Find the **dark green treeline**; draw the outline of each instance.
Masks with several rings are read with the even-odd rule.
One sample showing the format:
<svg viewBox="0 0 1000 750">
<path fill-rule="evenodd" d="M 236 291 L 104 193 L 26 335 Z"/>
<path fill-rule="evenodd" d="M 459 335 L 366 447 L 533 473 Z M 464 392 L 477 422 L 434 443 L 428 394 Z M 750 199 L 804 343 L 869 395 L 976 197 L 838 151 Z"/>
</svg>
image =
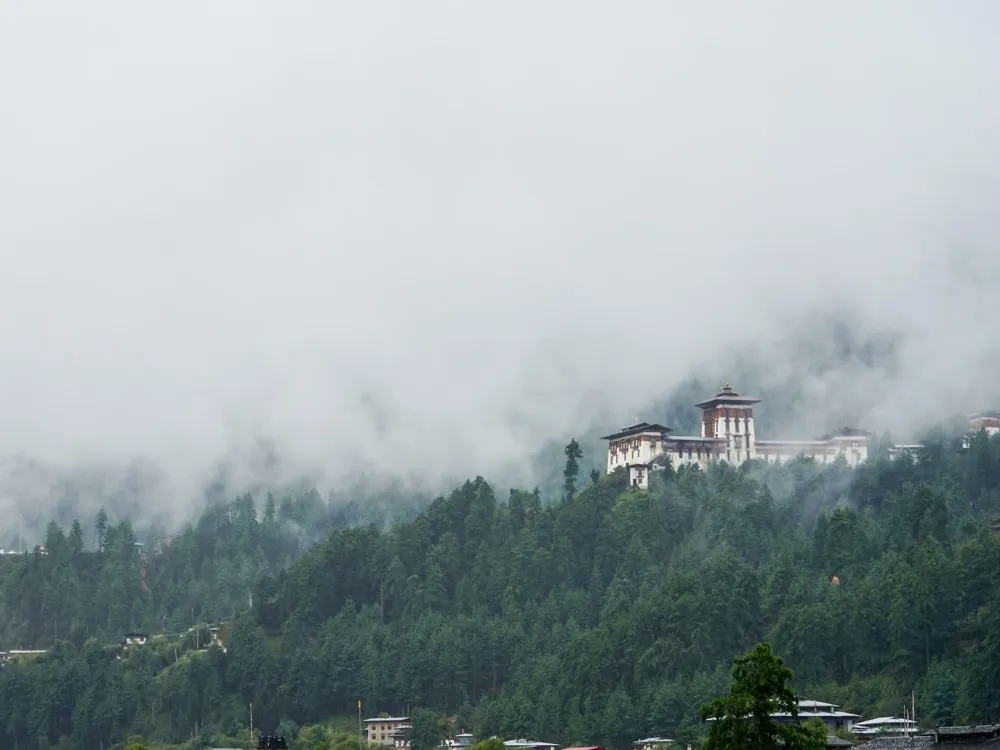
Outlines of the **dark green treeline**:
<svg viewBox="0 0 1000 750">
<path fill-rule="evenodd" d="M 0 736 L 10 747 L 110 747 L 134 735 L 169 743 L 238 732 L 252 701 L 256 726 L 293 728 L 352 713 L 359 698 L 371 712 L 428 708 L 457 716 L 459 726 L 480 733 L 625 747 L 638 736 L 665 735 L 683 741 L 703 736 L 699 707 L 727 691 L 731 658 L 768 639 L 794 672 L 799 695 L 835 702 L 867 715 L 899 713 L 915 689 L 919 715 L 931 723 L 977 723 L 1000 715 L 1000 540 L 988 530 L 1000 510 L 1000 440 L 980 436 L 967 451 L 951 440 L 932 443 L 917 459 L 876 460 L 856 470 L 801 461 L 775 468 L 757 464 L 660 473 L 647 491 L 628 488 L 621 475 L 578 481 L 559 503 L 544 506 L 538 494 L 514 490 L 501 502 L 480 478 L 435 501 L 414 520 L 385 531 L 373 526 L 338 529 L 291 564 L 301 543 L 269 505 L 259 520 L 249 497 L 207 511 L 198 524 L 143 561 L 120 525 L 102 554 L 83 552 L 74 532 L 51 529 L 50 554 L 0 560 L 0 623 L 5 646 L 56 645 L 50 655 L 0 668 Z M 105 645 L 131 626 L 171 634 L 124 655 Z M 209 633 L 185 628 L 235 614 L 223 631 L 227 649 L 197 650 Z"/>
</svg>

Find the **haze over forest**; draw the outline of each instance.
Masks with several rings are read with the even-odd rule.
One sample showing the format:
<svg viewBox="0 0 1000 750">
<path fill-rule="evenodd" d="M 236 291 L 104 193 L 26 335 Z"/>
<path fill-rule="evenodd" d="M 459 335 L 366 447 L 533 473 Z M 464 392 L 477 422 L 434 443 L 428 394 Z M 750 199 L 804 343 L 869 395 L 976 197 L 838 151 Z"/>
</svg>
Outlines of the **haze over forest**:
<svg viewBox="0 0 1000 750">
<path fill-rule="evenodd" d="M 137 481 L 165 520 L 188 518 L 222 460 L 233 485 L 309 480 L 333 489 L 362 472 L 426 485 L 479 473 L 533 482 L 531 458 L 553 440 L 626 423 L 698 388 L 712 392 L 724 379 L 771 399 L 761 408 L 760 431 L 808 433 L 840 421 L 908 436 L 954 414 L 1000 406 L 1000 254 L 996 198 L 1000 193 L 1000 60 L 995 45 L 1000 9 L 990 2 L 716 3 L 456 3 L 175 2 L 160 8 L 97 0 L 86 5 L 0 3 L 0 199 L 4 208 L 0 229 L 0 453 L 58 470 L 110 469 L 93 475 L 94 495 Z M 9 463 L 0 483 L 0 527 L 53 503 L 56 481 Z"/>
</svg>

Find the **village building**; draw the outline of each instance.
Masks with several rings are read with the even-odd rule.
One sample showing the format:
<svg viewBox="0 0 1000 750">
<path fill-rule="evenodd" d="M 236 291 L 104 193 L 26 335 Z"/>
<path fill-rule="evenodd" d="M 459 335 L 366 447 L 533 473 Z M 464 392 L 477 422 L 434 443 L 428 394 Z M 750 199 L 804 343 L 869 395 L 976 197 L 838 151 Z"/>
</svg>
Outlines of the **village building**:
<svg viewBox="0 0 1000 750">
<path fill-rule="evenodd" d="M 25 657 L 34 656 L 39 656 L 47 653 L 47 650 L 41 649 L 14 649 L 7 651 L 0 651 L 0 666 L 19 660 Z"/>
<path fill-rule="evenodd" d="M 125 633 L 123 645 L 127 647 L 132 646 L 144 645 L 149 640 L 149 634 L 138 632 Z"/>
<path fill-rule="evenodd" d="M 968 418 L 970 422 L 972 431 L 984 430 L 989 437 L 1000 433 L 1000 412 L 996 411 L 986 411 L 969 415 Z"/>
<path fill-rule="evenodd" d="M 370 743 L 384 745 L 390 747 L 404 747 L 407 743 L 407 733 L 411 728 L 410 717 L 378 717 L 365 720 L 367 739 Z"/>
<path fill-rule="evenodd" d="M 654 737 L 648 737 L 633 742 L 631 746 L 632 750 L 655 750 L 656 748 L 675 744 L 674 740 L 668 738 Z"/>
<path fill-rule="evenodd" d="M 860 737 L 883 735 L 910 735 L 919 733 L 919 726 L 915 720 L 903 718 L 902 717 L 879 717 L 855 723 L 852 729 L 852 733 Z"/>
<path fill-rule="evenodd" d="M 996 750 L 1000 749 L 1000 724 L 987 724 L 989 725 L 940 727 L 932 731 L 916 735 L 879 735 L 864 744 L 864 750 L 936 750 L 947 747 L 961 748 L 980 747 Z"/>
<path fill-rule="evenodd" d="M 775 722 L 784 724 L 801 723 L 817 718 L 822 721 L 831 735 L 838 731 L 843 730 L 851 731 L 855 720 L 859 719 L 861 715 L 839 710 L 839 705 L 815 700 L 804 699 L 798 701 L 798 715 L 784 712 L 777 712 L 770 715 Z M 708 718 L 707 722 L 714 722 L 715 718 Z"/>
<path fill-rule="evenodd" d="M 559 750 L 560 746 L 558 744 L 532 740 L 522 739 L 508 740 L 503 743 L 505 747 L 521 750 Z"/>
<path fill-rule="evenodd" d="M 1000 412 L 994 411 L 985 411 L 968 415 L 970 426 L 969 432 L 963 438 L 963 446 L 966 450 L 970 447 L 972 439 L 981 431 L 988 437 L 992 437 L 1000 432 Z"/>
<path fill-rule="evenodd" d="M 798 700 L 798 716 L 793 716 L 789 713 L 778 713 L 772 714 L 772 718 L 779 723 L 802 723 L 818 717 L 826 726 L 829 733 L 833 734 L 839 730 L 852 731 L 855 720 L 862 718 L 857 714 L 839 710 L 839 706 L 835 704 L 812 700 Z"/>
<path fill-rule="evenodd" d="M 903 455 L 909 455 L 915 457 L 924 446 L 920 444 L 897 444 L 889 447 L 888 452 L 890 459 L 895 459 Z"/>
</svg>

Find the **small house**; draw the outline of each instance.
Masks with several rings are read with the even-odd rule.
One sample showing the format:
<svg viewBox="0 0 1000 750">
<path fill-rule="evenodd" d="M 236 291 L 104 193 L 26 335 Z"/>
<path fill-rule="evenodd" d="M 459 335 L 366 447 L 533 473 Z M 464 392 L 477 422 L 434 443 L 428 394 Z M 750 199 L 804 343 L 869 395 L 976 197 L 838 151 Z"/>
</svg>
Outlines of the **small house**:
<svg viewBox="0 0 1000 750">
<path fill-rule="evenodd" d="M 559 750 L 560 746 L 558 744 L 539 741 L 529 740 L 522 738 L 521 739 L 509 740 L 502 743 L 509 748 L 515 748 L 519 750 Z"/>
<path fill-rule="evenodd" d="M 402 716 L 400 717 L 382 717 L 370 718 L 365 720 L 367 739 L 371 744 L 379 744 L 391 747 L 402 746 L 406 744 L 406 735 L 411 728 L 410 717 Z"/>
<path fill-rule="evenodd" d="M 947 747 L 983 747 L 989 750 L 1000 750 L 1000 724 L 972 726 L 947 726 L 922 734 L 906 736 L 894 735 L 878 736 L 864 744 L 864 750 L 943 750 Z"/>
<path fill-rule="evenodd" d="M 133 646 L 138 646 L 145 645 L 149 638 L 149 634 L 138 632 L 133 632 L 129 633 L 126 633 L 124 637 L 124 647 Z"/>
<path fill-rule="evenodd" d="M 654 750 L 655 748 L 669 746 L 675 744 L 674 740 L 668 738 L 656 737 L 643 738 L 632 743 L 632 750 Z"/>
</svg>

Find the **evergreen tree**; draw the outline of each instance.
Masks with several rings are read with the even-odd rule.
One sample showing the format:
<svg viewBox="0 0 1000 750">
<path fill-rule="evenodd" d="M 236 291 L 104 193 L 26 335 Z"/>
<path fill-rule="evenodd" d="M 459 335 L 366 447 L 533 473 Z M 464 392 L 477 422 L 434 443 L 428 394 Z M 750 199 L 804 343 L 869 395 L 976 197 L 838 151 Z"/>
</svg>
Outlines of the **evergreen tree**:
<svg viewBox="0 0 1000 750">
<path fill-rule="evenodd" d="M 583 455 L 581 448 L 575 439 L 572 439 L 569 444 L 565 447 L 566 462 L 564 470 L 564 497 L 567 501 L 572 500 L 575 495 L 576 489 L 576 483 L 579 472 L 579 461 Z"/>
<path fill-rule="evenodd" d="M 95 519 L 94 526 L 97 533 L 96 544 L 96 548 L 99 552 L 104 548 L 105 537 L 108 527 L 108 516 L 103 506 L 101 507 L 98 512 Z"/>
<path fill-rule="evenodd" d="M 727 696 L 718 698 L 703 706 L 701 712 L 702 720 L 713 720 L 704 750 L 824 750 L 826 731 L 817 732 L 814 727 L 780 723 L 771 718 L 776 712 L 798 716 L 798 699 L 787 683 L 794 675 L 780 657 L 773 654 L 770 643 L 759 643 L 751 652 L 735 659 L 732 674 L 733 682 Z"/>
</svg>

